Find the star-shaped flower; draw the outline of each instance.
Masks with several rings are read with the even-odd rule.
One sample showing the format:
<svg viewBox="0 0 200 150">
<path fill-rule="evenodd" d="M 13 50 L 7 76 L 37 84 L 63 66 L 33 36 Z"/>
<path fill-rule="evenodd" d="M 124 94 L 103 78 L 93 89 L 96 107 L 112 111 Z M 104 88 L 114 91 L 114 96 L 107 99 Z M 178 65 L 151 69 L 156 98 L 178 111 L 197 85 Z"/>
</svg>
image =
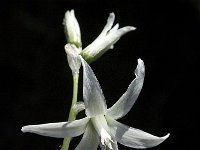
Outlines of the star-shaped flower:
<svg viewBox="0 0 200 150">
<path fill-rule="evenodd" d="M 78 145 L 75 150 L 97 150 L 98 145 L 103 149 L 109 149 L 118 150 L 117 142 L 128 147 L 135 148 L 147 148 L 155 146 L 161 143 L 168 138 L 169 134 L 162 137 L 158 137 L 145 132 L 125 125 L 116 121 L 118 119 L 124 116 L 129 112 L 136 100 L 142 88 L 144 79 L 145 71 L 144 62 L 139 58 L 137 67 L 135 71 L 136 78 L 132 81 L 127 90 L 115 104 L 111 108 L 107 109 L 104 96 L 98 81 L 92 70 L 88 64 L 81 57 L 81 61 L 83 66 L 83 96 L 85 107 L 86 117 L 82 119 L 77 120 L 70 122 L 66 122 L 52 123 L 36 125 L 30 125 L 22 127 L 22 132 L 28 132 L 35 133 L 40 135 L 53 137 L 60 138 L 71 137 L 75 137 L 80 135 L 84 133 L 82 139 Z"/>
</svg>

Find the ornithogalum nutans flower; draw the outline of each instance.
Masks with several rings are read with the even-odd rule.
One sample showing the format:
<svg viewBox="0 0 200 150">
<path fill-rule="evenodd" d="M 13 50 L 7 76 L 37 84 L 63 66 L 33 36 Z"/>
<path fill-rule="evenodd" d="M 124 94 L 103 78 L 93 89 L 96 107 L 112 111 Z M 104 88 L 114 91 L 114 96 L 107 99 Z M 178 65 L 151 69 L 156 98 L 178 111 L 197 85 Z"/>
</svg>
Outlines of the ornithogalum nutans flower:
<svg viewBox="0 0 200 150">
<path fill-rule="evenodd" d="M 82 134 L 84 135 L 75 150 L 97 150 L 98 145 L 103 149 L 109 149 L 118 150 L 117 142 L 128 147 L 135 148 L 147 148 L 155 146 L 161 143 L 168 138 L 169 134 L 165 135 L 167 136 L 159 137 L 155 136 L 141 130 L 130 127 L 123 124 L 117 121 L 116 120 L 124 116 L 129 112 L 136 100 L 142 88 L 145 74 L 144 62 L 139 58 L 137 67 L 135 71 L 136 78 L 132 81 L 127 90 L 115 104 L 111 108 L 107 109 L 104 96 L 99 83 L 95 75 L 90 67 L 84 59 L 80 58 L 82 63 L 83 69 L 83 96 L 85 108 L 86 116 L 85 118 L 69 122 L 64 122 L 52 123 L 36 125 L 30 125 L 22 127 L 22 132 L 29 132 L 34 133 L 45 136 L 60 138 L 71 137 L 75 137 Z"/>
</svg>

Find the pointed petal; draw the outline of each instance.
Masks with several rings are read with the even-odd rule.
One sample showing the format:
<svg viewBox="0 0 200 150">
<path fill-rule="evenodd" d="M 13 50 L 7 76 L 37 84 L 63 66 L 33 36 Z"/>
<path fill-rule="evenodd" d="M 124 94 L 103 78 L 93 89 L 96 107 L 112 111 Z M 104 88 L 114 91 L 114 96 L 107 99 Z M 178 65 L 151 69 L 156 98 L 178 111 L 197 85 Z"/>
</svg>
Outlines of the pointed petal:
<svg viewBox="0 0 200 150">
<path fill-rule="evenodd" d="M 104 96 L 98 81 L 95 75 L 90 67 L 87 63 L 83 58 L 81 58 L 83 69 L 83 97 L 85 105 L 86 113 L 87 116 L 92 117 L 97 115 L 104 114 L 105 113 L 107 108 L 106 105 Z"/>
<path fill-rule="evenodd" d="M 94 61 L 103 55 L 107 50 L 112 49 L 113 49 L 114 46 L 113 46 L 121 37 L 122 36 L 127 33 L 131 31 L 135 30 L 135 27 L 128 26 L 117 30 L 118 26 L 118 23 L 114 28 L 109 31 L 107 35 L 103 36 L 101 33 L 95 40 L 81 52 L 81 54 L 84 58 L 86 61 L 90 63 L 90 62 Z"/>
<path fill-rule="evenodd" d="M 114 44 L 125 34 L 136 29 L 136 28 L 132 26 L 128 26 L 121 28 L 117 30 L 116 30 L 118 27 L 118 23 L 114 28 L 110 30 L 106 38 L 109 39 L 111 39 L 106 41 L 105 39 L 105 42 L 107 42 L 107 45 L 110 44 L 112 40 L 112 44 Z M 109 42 L 110 40 L 110 43 Z"/>
<path fill-rule="evenodd" d="M 127 33 L 136 29 L 136 28 L 132 26 L 128 26 L 118 29 L 119 25 L 120 24 L 116 24 L 109 32 L 105 38 L 100 41 L 102 42 L 101 45 L 106 45 L 104 49 L 105 49 L 105 51 L 109 49 L 111 45 L 114 45 L 121 37 Z"/>
<path fill-rule="evenodd" d="M 98 37 L 89 45 L 83 50 L 87 51 L 85 50 L 90 51 L 91 48 L 94 52 L 95 49 L 98 49 L 99 41 L 103 41 L 101 39 L 106 37 L 107 33 L 112 27 L 115 19 L 115 15 L 114 13 L 110 13 L 108 18 L 107 21 L 107 22 L 104 28 Z"/>
<path fill-rule="evenodd" d="M 108 125 L 110 128 L 110 132 L 114 135 L 116 139 L 119 143 L 128 147 L 135 148 L 148 148 L 153 147 L 158 145 L 168 138 L 169 136 L 169 134 L 165 135 L 167 136 L 159 137 L 155 136 L 141 130 L 126 126 L 127 125 L 122 124 L 117 121 L 116 121 L 110 117 L 106 117 L 108 124 Z"/>
<path fill-rule="evenodd" d="M 88 123 L 87 127 L 86 128 L 85 132 L 80 142 L 76 148 L 75 150 L 97 150 L 99 141 L 98 135 L 95 130 L 91 123 Z"/>
<path fill-rule="evenodd" d="M 129 26 L 128 26 L 118 29 L 118 24 L 116 24 L 109 32 L 105 37 L 98 41 L 98 44 L 96 41 L 95 47 L 96 45 L 95 49 L 99 48 L 98 49 L 98 53 L 96 57 L 95 59 L 94 57 L 94 60 L 98 58 L 106 52 L 107 50 L 112 49 L 113 49 L 114 45 L 121 37 L 127 33 L 136 29 L 135 27 Z"/>
<path fill-rule="evenodd" d="M 88 63 L 89 61 L 89 63 L 96 60 L 98 58 L 105 52 L 105 49 L 104 48 L 108 46 L 103 43 L 104 39 L 108 33 L 109 31 L 112 27 L 115 19 L 115 15 L 114 13 L 110 13 L 108 18 L 107 21 L 106 26 L 105 24 L 104 28 L 98 37 L 90 44 L 85 48 L 83 50 L 81 54 Z M 109 45 L 107 49 L 109 49 L 112 45 L 113 44 Z M 114 27 L 117 28 L 117 27 L 118 26 Z"/>
<path fill-rule="evenodd" d="M 132 107 L 136 100 L 139 95 L 140 92 L 142 88 L 145 74 L 145 70 L 144 63 L 141 59 L 138 59 L 138 63 L 137 67 L 135 71 L 136 78 L 132 81 L 127 90 L 121 97 L 112 107 L 108 109 L 106 114 L 114 118 L 114 119 L 118 119 L 122 117 L 128 113 Z"/>
<path fill-rule="evenodd" d="M 30 125 L 22 127 L 21 131 L 25 133 L 26 132 L 28 132 L 38 134 L 44 136 L 54 137 L 57 138 L 74 137 L 80 135 L 84 132 L 86 126 L 89 120 L 89 118 L 82 118 L 84 119 L 77 120 L 70 122 L 66 122 L 52 123 L 36 125 Z"/>
<path fill-rule="evenodd" d="M 106 35 L 108 31 L 112 28 L 115 18 L 115 14 L 114 13 L 110 13 L 108 18 L 107 21 L 107 22 L 104 28 L 99 36 L 99 37 L 103 35 Z"/>
</svg>

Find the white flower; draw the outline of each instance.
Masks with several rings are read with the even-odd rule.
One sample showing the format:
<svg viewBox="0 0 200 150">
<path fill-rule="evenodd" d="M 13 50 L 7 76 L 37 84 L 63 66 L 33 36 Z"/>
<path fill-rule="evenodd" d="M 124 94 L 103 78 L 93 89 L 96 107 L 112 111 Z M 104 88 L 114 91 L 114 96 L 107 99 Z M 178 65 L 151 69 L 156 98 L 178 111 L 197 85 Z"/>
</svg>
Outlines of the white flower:
<svg viewBox="0 0 200 150">
<path fill-rule="evenodd" d="M 79 25 L 74 13 L 74 10 L 70 10 L 72 11 L 67 11 L 65 14 L 64 20 L 63 21 L 64 29 L 67 39 L 68 43 L 74 44 L 78 47 L 81 47 L 82 43 L 81 42 L 81 34 Z"/>
<path fill-rule="evenodd" d="M 128 26 L 118 29 L 119 28 L 119 24 L 117 24 L 112 28 L 114 21 L 115 17 L 114 13 L 110 13 L 110 14 L 107 20 L 107 24 L 105 26 L 103 30 L 97 38 L 81 52 L 81 54 L 86 61 L 89 62 L 96 60 L 98 58 L 105 53 L 108 49 L 112 49 L 113 48 L 115 43 L 125 34 L 136 29 L 135 27 L 129 26 Z"/>
<path fill-rule="evenodd" d="M 81 51 L 80 50 L 80 53 L 84 59 L 88 62 L 90 62 L 94 61 L 100 57 L 102 55 L 109 49 L 113 49 L 115 43 L 125 34 L 136 29 L 136 28 L 132 26 L 128 26 L 118 29 L 119 28 L 119 24 L 118 23 L 112 28 L 115 19 L 115 15 L 114 13 L 110 13 L 109 18 L 108 16 L 107 22 L 104 28 L 98 37 L 89 45 Z M 67 40 L 69 44 L 74 44 L 77 48 L 81 48 L 79 49 L 82 50 L 81 35 L 80 28 L 77 20 L 74 13 L 74 10 L 73 10 L 65 12 L 65 16 L 63 22 L 65 34 L 66 34 Z"/>
<path fill-rule="evenodd" d="M 128 26 L 118 29 L 120 24 L 117 24 L 112 28 L 114 21 L 115 17 L 114 13 L 110 13 L 110 14 L 107 20 L 107 23 L 104 28 L 100 35 L 89 45 L 84 49 L 82 50 L 81 44 L 77 43 L 81 43 L 80 30 L 79 26 L 74 14 L 74 10 L 72 10 L 66 12 L 63 24 L 64 24 L 65 28 L 66 35 L 68 36 L 68 44 L 65 45 L 65 50 L 67 54 L 68 62 L 73 73 L 75 72 L 77 73 L 79 72 L 80 64 L 81 64 L 78 55 L 82 55 L 83 58 L 89 63 L 96 60 L 108 50 L 113 48 L 115 43 L 125 34 L 137 28 L 130 26 Z"/>
<path fill-rule="evenodd" d="M 120 123 L 115 120 L 122 117 L 127 114 L 135 102 L 142 88 L 144 79 L 145 70 L 143 61 L 139 58 L 137 67 L 135 71 L 136 78 L 132 81 L 127 90 L 115 104 L 111 108 L 107 109 L 104 96 L 98 81 L 89 65 L 81 58 L 82 63 L 83 67 L 83 95 L 85 107 L 86 115 L 88 117 L 70 122 L 65 122 L 53 123 L 37 125 L 31 125 L 22 127 L 22 132 L 28 132 L 35 133 L 40 135 L 54 137 L 58 138 L 73 137 L 80 135 L 84 133 L 82 139 L 78 145 L 75 150 L 97 150 L 98 145 L 103 149 L 109 149 L 118 150 L 117 143 L 118 142 L 123 145 L 133 148 L 147 148 L 155 146 L 161 143 L 168 138 L 169 134 L 162 137 L 158 137 L 145 132 L 138 129 L 132 128 Z"/>
</svg>

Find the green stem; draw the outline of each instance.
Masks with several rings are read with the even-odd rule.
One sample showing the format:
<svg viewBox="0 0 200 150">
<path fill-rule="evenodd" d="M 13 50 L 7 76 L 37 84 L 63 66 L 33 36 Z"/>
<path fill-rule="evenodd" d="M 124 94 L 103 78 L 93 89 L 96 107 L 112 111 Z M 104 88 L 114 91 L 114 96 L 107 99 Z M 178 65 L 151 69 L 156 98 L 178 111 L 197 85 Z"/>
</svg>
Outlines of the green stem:
<svg viewBox="0 0 200 150">
<path fill-rule="evenodd" d="M 74 113 L 73 107 L 77 102 L 78 91 L 78 87 L 79 75 L 78 73 L 74 73 L 73 76 L 73 95 L 72 102 L 69 115 L 68 120 L 68 121 L 72 121 L 76 119 L 76 115 L 77 115 L 75 111 Z M 72 138 L 68 137 L 66 137 L 65 139 L 64 137 L 62 148 L 61 146 L 61 150 L 67 150 L 69 149 L 69 145 Z"/>
</svg>

